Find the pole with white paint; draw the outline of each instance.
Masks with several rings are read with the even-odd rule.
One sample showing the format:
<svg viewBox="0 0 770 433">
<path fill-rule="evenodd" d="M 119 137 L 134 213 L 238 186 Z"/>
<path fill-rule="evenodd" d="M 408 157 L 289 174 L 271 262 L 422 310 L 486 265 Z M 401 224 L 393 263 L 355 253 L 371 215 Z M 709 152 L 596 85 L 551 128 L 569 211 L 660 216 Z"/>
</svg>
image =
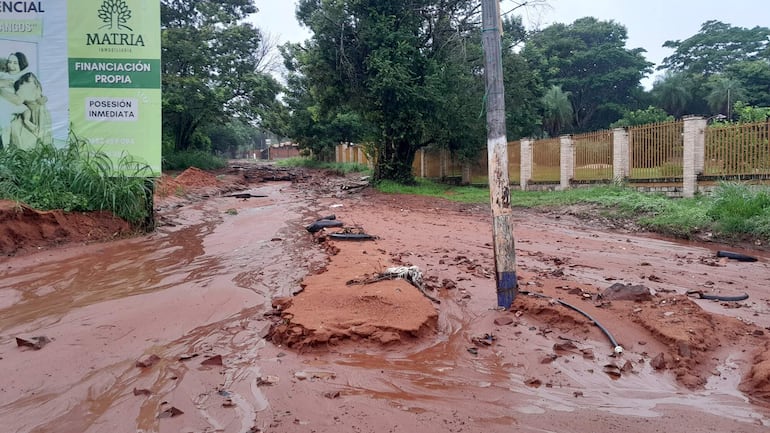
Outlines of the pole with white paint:
<svg viewBox="0 0 770 433">
<path fill-rule="evenodd" d="M 491 206 L 493 217 L 493 236 L 498 306 L 509 309 L 518 291 L 513 230 L 513 218 L 510 200 L 510 186 L 508 168 L 507 141 L 505 126 L 505 111 L 501 45 L 501 37 L 499 0 L 482 0 L 482 39 L 485 55 L 487 126 L 488 170 Z"/>
</svg>

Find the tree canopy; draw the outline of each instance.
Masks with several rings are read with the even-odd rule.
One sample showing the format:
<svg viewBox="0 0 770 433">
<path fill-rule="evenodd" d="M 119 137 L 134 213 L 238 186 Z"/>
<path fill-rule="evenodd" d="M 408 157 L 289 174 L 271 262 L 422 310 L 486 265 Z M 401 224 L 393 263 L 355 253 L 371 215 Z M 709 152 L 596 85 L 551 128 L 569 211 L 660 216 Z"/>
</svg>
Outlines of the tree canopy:
<svg viewBox="0 0 770 433">
<path fill-rule="evenodd" d="M 573 121 L 576 131 L 585 131 L 604 127 L 621 116 L 624 108 L 638 104 L 635 98 L 642 92 L 640 81 L 651 69 L 652 64 L 645 59 L 641 48 L 626 49 L 627 32 L 624 26 L 613 21 L 600 21 L 592 17 L 584 17 L 571 24 L 554 24 L 533 35 L 528 41 L 523 51 L 532 68 L 540 71 L 547 86 L 557 86 L 569 93 L 573 109 Z"/>
<path fill-rule="evenodd" d="M 328 129 L 335 120 L 340 121 L 354 138 L 372 143 L 377 163 L 374 178 L 412 181 L 411 167 L 416 149 L 429 144 L 442 145 L 460 151 L 468 147 L 478 149 L 483 145 L 484 125 L 475 120 L 483 91 L 480 69 L 481 56 L 477 20 L 479 4 L 465 0 L 396 0 L 385 2 L 373 0 L 300 0 L 296 17 L 313 32 L 312 38 L 303 44 L 286 47 L 287 65 L 292 73 L 289 84 L 292 136 L 299 135 L 307 139 Z M 335 140 L 342 137 L 341 131 L 331 131 Z"/>
<path fill-rule="evenodd" d="M 755 27 L 750 29 L 734 26 L 715 20 L 711 20 L 703 23 L 698 33 L 684 40 L 670 40 L 665 42 L 663 47 L 675 49 L 674 54 L 665 58 L 659 68 L 674 71 L 686 71 L 692 74 L 710 75 L 723 72 L 731 65 L 741 62 L 770 58 L 770 29 L 766 27 Z"/>
<path fill-rule="evenodd" d="M 260 30 L 242 19 L 257 11 L 252 0 L 161 0 L 163 114 L 164 136 L 179 150 L 194 146 L 196 130 L 208 124 L 223 123 L 235 118 L 258 124 L 268 122 L 275 110 L 279 109 L 276 97 L 282 87 L 265 69 L 265 51 L 259 48 L 265 41 Z"/>
</svg>

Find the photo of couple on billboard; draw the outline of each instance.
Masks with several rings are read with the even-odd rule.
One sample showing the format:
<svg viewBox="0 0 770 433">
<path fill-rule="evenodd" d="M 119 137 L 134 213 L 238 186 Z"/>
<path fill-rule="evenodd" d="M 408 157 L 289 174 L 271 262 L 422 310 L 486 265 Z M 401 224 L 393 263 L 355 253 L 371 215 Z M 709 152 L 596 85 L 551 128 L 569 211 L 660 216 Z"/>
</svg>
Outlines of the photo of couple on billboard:
<svg viewBox="0 0 770 433">
<path fill-rule="evenodd" d="M 0 58 L 0 146 L 5 147 L 11 146 L 24 149 L 29 149 L 41 144 L 49 145 L 53 144 L 51 115 L 47 107 L 47 98 L 44 94 L 41 83 L 30 64 L 30 58 L 22 51 L 10 51 L 5 58 Z"/>
</svg>

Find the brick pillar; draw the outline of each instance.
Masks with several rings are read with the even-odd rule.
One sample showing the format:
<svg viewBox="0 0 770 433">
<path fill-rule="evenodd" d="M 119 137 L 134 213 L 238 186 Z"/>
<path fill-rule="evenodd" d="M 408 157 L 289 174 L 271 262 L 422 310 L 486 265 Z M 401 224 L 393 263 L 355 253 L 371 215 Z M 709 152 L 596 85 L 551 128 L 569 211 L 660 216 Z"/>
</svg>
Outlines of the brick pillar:
<svg viewBox="0 0 770 433">
<path fill-rule="evenodd" d="M 563 190 L 569 189 L 571 181 L 574 177 L 575 169 L 574 170 L 575 152 L 574 143 L 570 135 L 560 136 L 560 188 Z"/>
<path fill-rule="evenodd" d="M 699 116 L 689 116 L 684 118 L 684 127 L 683 142 L 684 146 L 683 175 L 684 180 L 683 191 L 683 197 L 688 198 L 693 197 L 697 191 L 697 175 L 703 171 L 705 148 L 705 130 L 707 121 L 703 118 Z"/>
<path fill-rule="evenodd" d="M 520 180 L 521 190 L 526 190 L 529 182 L 531 180 L 532 174 L 533 157 L 532 148 L 533 141 L 529 139 L 521 139 L 520 151 L 521 155 Z"/>
<path fill-rule="evenodd" d="M 630 175 L 629 158 L 629 136 L 628 131 L 624 128 L 617 128 L 613 130 L 613 179 L 615 183 L 621 183 Z"/>
</svg>

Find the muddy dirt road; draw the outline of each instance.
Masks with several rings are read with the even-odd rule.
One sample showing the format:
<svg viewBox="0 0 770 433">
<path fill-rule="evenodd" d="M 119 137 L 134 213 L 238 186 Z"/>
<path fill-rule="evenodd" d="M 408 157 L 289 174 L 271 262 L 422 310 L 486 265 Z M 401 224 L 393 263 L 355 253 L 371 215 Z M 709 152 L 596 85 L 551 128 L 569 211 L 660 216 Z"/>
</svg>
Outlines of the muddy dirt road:
<svg viewBox="0 0 770 433">
<path fill-rule="evenodd" d="M 282 176 L 256 176 L 248 170 L 219 179 L 198 174 L 204 181 L 158 201 L 161 226 L 151 235 L 102 243 L 68 245 L 23 252 L 0 261 L 0 432 L 425 432 L 724 432 L 766 432 L 770 419 L 770 254 L 746 250 L 760 261 L 745 263 L 715 257 L 722 245 L 675 242 L 642 234 L 610 232 L 560 210 L 548 213 L 518 212 L 516 235 L 521 288 L 541 296 L 519 296 L 510 312 L 496 310 L 489 209 L 418 197 L 382 195 L 368 189 L 342 189 L 351 180 L 320 173 L 276 182 Z M 360 242 L 328 239 L 331 228 L 311 235 L 304 226 L 331 213 L 348 227 L 359 227 L 378 239 Z M 404 279 L 378 279 L 388 267 L 417 265 L 432 301 Z M 611 300 L 599 295 L 616 282 L 644 286 L 651 294 L 637 301 Z M 586 317 L 552 299 L 556 298 L 585 312 L 609 330 L 625 352 L 616 356 L 606 335 Z M 725 296 L 749 294 L 748 300 L 724 303 L 685 296 L 689 289 Z M 235 191 L 261 196 L 244 199 L 226 196 Z"/>
</svg>

